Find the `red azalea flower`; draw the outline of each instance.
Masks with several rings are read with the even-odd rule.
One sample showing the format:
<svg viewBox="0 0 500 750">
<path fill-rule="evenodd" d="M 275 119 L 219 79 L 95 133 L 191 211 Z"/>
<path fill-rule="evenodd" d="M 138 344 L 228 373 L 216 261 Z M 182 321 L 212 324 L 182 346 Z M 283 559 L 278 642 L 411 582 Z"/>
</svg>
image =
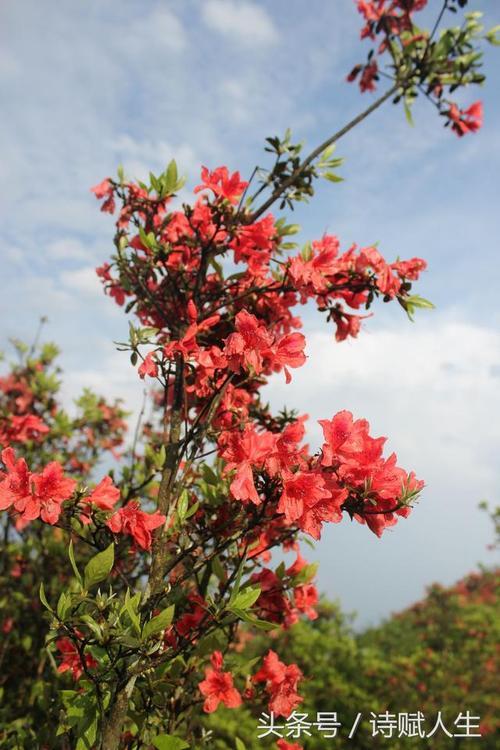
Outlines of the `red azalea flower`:
<svg viewBox="0 0 500 750">
<path fill-rule="evenodd" d="M 297 743 L 290 743 L 283 739 L 279 739 L 276 744 L 279 750 L 302 750 L 302 746 L 301 746 Z"/>
<path fill-rule="evenodd" d="M 224 353 L 228 360 L 229 367 L 237 372 L 242 367 L 252 368 L 255 373 L 259 374 L 262 370 L 263 354 L 269 351 L 272 344 L 272 339 L 267 329 L 254 315 L 243 310 L 236 315 L 235 322 L 236 332 L 231 334 L 226 340 Z"/>
<path fill-rule="evenodd" d="M 231 673 L 222 671 L 223 661 L 223 657 L 221 652 L 215 651 L 211 657 L 212 668 L 206 668 L 205 673 L 205 679 L 199 685 L 199 690 L 206 699 L 204 703 L 204 711 L 208 713 L 214 712 L 218 707 L 221 702 L 228 708 L 238 708 L 242 703 L 242 699 L 240 694 L 233 684 L 233 677 Z"/>
<path fill-rule="evenodd" d="M 158 367 L 155 358 L 154 353 L 149 352 L 144 359 L 144 360 L 139 367 L 138 370 L 141 380 L 147 375 L 150 377 L 157 377 L 158 373 Z"/>
<path fill-rule="evenodd" d="M 2 451 L 1 457 L 8 473 L 0 472 L 0 510 L 7 509 L 16 503 L 23 504 L 31 497 L 30 480 L 30 474 L 25 459 L 21 458 L 16 461 L 14 450 L 11 448 L 7 448 Z"/>
<path fill-rule="evenodd" d="M 159 527 L 165 522 L 166 518 L 163 514 L 157 512 L 150 514 L 140 510 L 139 501 L 133 501 L 128 503 L 125 507 L 119 509 L 106 523 L 113 533 L 122 533 L 130 535 L 141 548 L 147 550 L 151 549 L 152 538 L 151 531 Z"/>
<path fill-rule="evenodd" d="M 270 697 L 269 708 L 278 716 L 288 717 L 303 700 L 296 692 L 297 685 L 303 674 L 296 664 L 286 665 L 282 662 L 274 651 L 270 650 L 264 658 L 262 667 L 253 677 L 253 682 L 265 682 L 265 688 Z"/>
<path fill-rule="evenodd" d="M 447 114 L 450 122 L 452 123 L 452 130 L 460 137 L 470 132 L 476 132 L 482 127 L 483 121 L 483 108 L 481 100 L 472 104 L 468 109 L 464 110 L 459 109 L 456 104 L 452 104 Z"/>
<path fill-rule="evenodd" d="M 94 489 L 86 500 L 90 504 L 95 506 L 102 510 L 111 510 L 118 501 L 120 497 L 120 490 L 114 486 L 111 478 L 109 475 L 104 477 Z"/>
<path fill-rule="evenodd" d="M 206 167 L 202 167 L 201 175 L 202 183 L 194 188 L 194 193 L 204 190 L 209 189 L 218 197 L 228 200 L 232 205 L 236 204 L 248 184 L 247 182 L 241 181 L 239 172 L 234 172 L 230 177 L 227 167 L 221 166 L 210 172 Z"/>
<path fill-rule="evenodd" d="M 79 652 L 74 642 L 66 637 L 56 640 L 56 646 L 62 657 L 61 662 L 57 670 L 60 674 L 70 670 L 74 679 L 77 680 L 82 676 L 84 670 Z M 97 665 L 97 661 L 93 658 L 91 654 L 85 654 L 84 659 L 86 669 L 94 669 Z"/>
<path fill-rule="evenodd" d="M 278 507 L 278 512 L 284 513 L 288 523 L 292 523 L 303 515 L 305 508 L 313 506 L 317 503 L 330 497 L 330 492 L 326 489 L 324 481 L 320 474 L 316 472 L 302 472 L 300 471 L 286 478 L 283 483 L 283 491 L 281 495 Z"/>
</svg>

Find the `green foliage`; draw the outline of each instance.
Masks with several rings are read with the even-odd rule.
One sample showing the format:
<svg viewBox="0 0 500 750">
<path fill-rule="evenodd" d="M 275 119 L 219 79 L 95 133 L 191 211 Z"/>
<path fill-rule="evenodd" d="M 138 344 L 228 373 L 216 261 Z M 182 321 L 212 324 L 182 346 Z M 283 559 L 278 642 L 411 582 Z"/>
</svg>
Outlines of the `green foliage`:
<svg viewBox="0 0 500 750">
<path fill-rule="evenodd" d="M 496 725 L 498 656 L 497 648 L 500 632 L 498 613 L 498 592 L 500 585 L 500 571 L 484 571 L 472 574 L 451 588 L 432 585 L 426 598 L 377 627 L 358 634 L 353 630 L 352 623 L 337 606 L 322 602 L 317 620 L 300 622 L 274 640 L 272 646 L 284 661 L 299 663 L 307 677 L 301 691 L 305 700 L 298 710 L 314 718 L 317 711 L 336 711 L 343 727 L 350 727 L 358 711 L 363 713 L 365 722 L 356 735 L 356 748 L 390 747 L 400 750 L 422 747 L 423 739 L 406 737 L 387 739 L 371 736 L 370 713 L 398 713 L 422 711 L 428 720 L 427 731 L 432 729 L 437 712 L 442 709 L 448 728 L 453 729 L 453 721 L 460 712 L 468 710 L 481 717 L 481 748 L 493 750 L 497 747 L 494 732 Z M 215 750 L 227 750 L 236 734 L 248 750 L 276 747 L 270 738 L 256 739 L 260 708 L 249 703 L 237 712 L 221 709 L 207 719 L 206 724 L 213 732 Z M 341 727 L 339 737 L 329 741 L 314 732 L 310 738 L 294 740 L 309 750 L 323 750 L 330 741 L 334 747 L 353 747 Z M 270 647 L 268 637 L 252 638 L 244 650 L 247 657 L 261 655 Z M 452 741 L 444 734 L 437 733 L 432 739 L 432 748 L 448 750 Z M 460 748 L 476 747 L 477 740 L 460 739 Z"/>
</svg>

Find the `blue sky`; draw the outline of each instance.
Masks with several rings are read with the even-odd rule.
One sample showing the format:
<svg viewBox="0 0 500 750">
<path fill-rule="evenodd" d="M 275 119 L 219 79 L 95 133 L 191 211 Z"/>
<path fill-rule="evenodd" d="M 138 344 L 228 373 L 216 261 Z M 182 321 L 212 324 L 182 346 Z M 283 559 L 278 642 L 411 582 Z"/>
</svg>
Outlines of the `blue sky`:
<svg viewBox="0 0 500 750">
<path fill-rule="evenodd" d="M 193 186 L 202 163 L 212 167 L 224 163 L 248 175 L 256 162 L 263 164 L 262 140 L 288 128 L 313 147 L 371 101 L 343 80 L 353 64 L 364 58 L 365 50 L 358 39 L 360 22 L 351 0 L 303 2 L 299 0 L 198 0 L 168 1 L 121 0 L 73 2 L 24 0 L 2 4 L 0 83 L 6 114 L 0 123 L 2 223 L 0 229 L 3 281 L 0 303 L 4 342 L 10 336 L 32 338 L 40 314 L 49 316 L 48 336 L 62 347 L 67 402 L 86 384 L 108 395 L 121 394 L 131 409 L 141 400 L 141 386 L 125 355 L 116 352 L 112 342 L 125 336 L 126 322 L 122 312 L 103 296 L 93 270 L 111 253 L 112 220 L 101 213 L 88 188 L 123 164 L 130 177 L 161 170 L 173 156 Z M 328 528 L 314 555 L 321 561 L 320 588 L 331 596 L 339 596 L 347 609 L 358 609 L 361 623 L 372 622 L 418 598 L 433 580 L 449 583 L 492 555 L 485 550 L 492 531 L 476 505 L 482 498 L 498 501 L 498 456 L 500 445 L 500 344 L 498 295 L 500 218 L 497 187 L 500 162 L 500 57 L 497 49 L 486 49 L 487 85 L 468 92 L 464 101 L 484 100 L 485 124 L 480 133 L 460 140 L 444 128 L 427 102 L 417 102 L 414 129 L 407 125 L 403 113 L 389 104 L 339 144 L 345 183 L 320 186 L 315 200 L 292 217 L 303 226 L 302 237 L 314 239 L 326 231 L 338 234 L 343 244 L 378 242 L 387 258 L 423 256 L 430 265 L 417 291 L 438 306 L 411 325 L 398 306 L 377 306 L 358 341 L 336 345 L 322 318 L 306 313 L 309 360 L 287 388 L 280 377 L 269 385 L 269 395 L 276 406 L 286 403 L 310 414 L 312 444 L 320 439 L 314 422 L 345 407 L 370 420 L 374 435 L 386 435 L 404 467 L 413 468 L 429 485 L 413 515 L 380 540 L 350 521 Z M 486 26 L 500 23 L 500 8 L 491 0 L 470 4 L 485 11 Z"/>
</svg>

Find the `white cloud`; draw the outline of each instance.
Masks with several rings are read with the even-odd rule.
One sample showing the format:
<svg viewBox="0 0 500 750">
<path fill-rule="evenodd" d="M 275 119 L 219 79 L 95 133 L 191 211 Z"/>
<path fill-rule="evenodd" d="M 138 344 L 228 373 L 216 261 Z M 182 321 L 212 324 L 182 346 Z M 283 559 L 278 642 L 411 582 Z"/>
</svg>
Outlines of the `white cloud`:
<svg viewBox="0 0 500 750">
<path fill-rule="evenodd" d="M 188 45 L 188 36 L 185 28 L 178 15 L 164 5 L 150 3 L 148 8 L 144 3 L 140 8 L 138 13 L 131 7 L 125 12 L 117 16 L 111 27 L 107 25 L 104 52 L 121 64 L 118 67 L 123 68 L 127 61 L 136 60 L 141 62 L 143 71 L 152 72 L 159 57 L 168 56 L 172 58 L 177 54 L 185 50 Z M 100 35 L 100 27 L 95 30 Z"/>
<path fill-rule="evenodd" d="M 89 247 L 76 238 L 66 237 L 49 243 L 46 248 L 46 254 L 51 258 L 58 260 L 62 259 L 81 260 L 88 259 L 89 255 Z"/>
<path fill-rule="evenodd" d="M 102 286 L 96 274 L 95 268 L 92 266 L 84 267 L 78 269 L 65 271 L 61 272 L 60 277 L 63 286 L 87 296 L 98 297 L 100 301 L 103 297 Z"/>
<path fill-rule="evenodd" d="M 212 29 L 230 37 L 236 37 L 238 42 L 249 44 L 267 44 L 277 41 L 278 33 L 271 18 L 263 7 L 254 3 L 246 2 L 246 0 L 207 0 L 203 5 L 203 17 L 207 25 Z"/>
</svg>

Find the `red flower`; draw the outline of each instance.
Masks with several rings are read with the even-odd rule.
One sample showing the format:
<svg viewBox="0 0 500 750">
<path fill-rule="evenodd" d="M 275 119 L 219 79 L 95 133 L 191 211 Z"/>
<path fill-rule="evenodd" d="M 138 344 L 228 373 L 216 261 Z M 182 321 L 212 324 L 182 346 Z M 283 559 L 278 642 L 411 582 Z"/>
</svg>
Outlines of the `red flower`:
<svg viewBox="0 0 500 750">
<path fill-rule="evenodd" d="M 214 712 L 218 707 L 221 702 L 228 708 L 238 708 L 242 703 L 241 695 L 234 686 L 233 681 L 233 677 L 230 672 L 222 672 L 223 658 L 221 651 L 215 651 L 211 657 L 212 668 L 206 668 L 205 673 L 205 679 L 199 685 L 199 690 L 206 699 L 204 703 L 204 711 L 208 713 Z"/>
<path fill-rule="evenodd" d="M 253 677 L 253 682 L 265 682 L 265 688 L 270 697 L 269 708 L 278 716 L 288 717 L 303 700 L 296 692 L 298 683 L 303 674 L 296 664 L 286 665 L 282 662 L 274 651 L 270 650 L 263 660 L 263 666 Z"/>
<path fill-rule="evenodd" d="M 299 333 L 290 333 L 281 338 L 277 344 L 273 348 L 273 365 L 278 365 L 283 366 L 285 371 L 286 383 L 291 382 L 291 376 L 286 366 L 294 368 L 302 366 L 306 360 L 306 356 L 303 351 L 305 346 L 305 337 Z"/>
<path fill-rule="evenodd" d="M 112 184 L 109 178 L 105 178 L 102 182 L 90 189 L 93 192 L 97 199 L 107 198 L 101 207 L 101 211 L 113 214 L 115 209 L 115 203 L 113 195 L 114 189 Z"/>
<path fill-rule="evenodd" d="M 317 472 L 299 472 L 295 474 L 291 475 L 284 480 L 283 485 L 283 490 L 278 507 L 278 511 L 285 514 L 287 522 L 291 523 L 301 517 L 307 507 L 313 506 L 320 501 L 330 497 L 330 492 L 326 489 L 323 478 Z"/>
<path fill-rule="evenodd" d="M 359 84 L 361 92 L 370 91 L 374 91 L 376 88 L 376 83 L 375 83 L 378 79 L 378 65 L 376 61 L 372 61 L 372 62 L 365 66 L 364 67 L 361 75 Z"/>
<path fill-rule="evenodd" d="M 144 359 L 144 360 L 138 368 L 138 372 L 142 380 L 147 375 L 150 377 L 157 377 L 158 373 L 158 367 L 154 357 L 154 353 L 149 352 Z"/>
<path fill-rule="evenodd" d="M 0 510 L 7 509 L 16 503 L 24 504 L 28 500 L 31 494 L 30 483 L 30 475 L 25 459 L 21 458 L 16 461 L 14 452 L 12 448 L 8 448 L 2 451 L 1 457 L 8 473 L 0 472 Z"/>
<path fill-rule="evenodd" d="M 456 104 L 451 104 L 449 111 L 446 113 L 452 125 L 452 130 L 460 137 L 469 132 L 476 132 L 482 127 L 483 121 L 483 108 L 481 100 L 472 104 L 467 110 L 460 110 Z"/>
<path fill-rule="evenodd" d="M 191 594 L 187 597 L 189 605 L 191 611 L 184 613 L 175 624 L 175 629 L 180 636 L 192 635 L 192 631 L 197 629 L 202 621 L 208 622 L 210 618 L 208 611 L 208 606 L 203 598 L 196 594 Z"/>
<path fill-rule="evenodd" d="M 81 676 L 84 670 L 79 652 L 74 642 L 66 637 L 56 640 L 56 646 L 62 656 L 62 660 L 57 670 L 60 674 L 70 670 L 74 679 L 78 680 Z M 97 661 L 89 654 L 85 654 L 84 657 L 85 668 L 90 669 L 97 667 Z"/>
<path fill-rule="evenodd" d="M 97 507 L 102 510 L 111 510 L 118 501 L 120 497 L 120 490 L 114 486 L 111 478 L 109 475 L 104 477 L 94 489 L 87 499 L 87 502 Z"/>
<path fill-rule="evenodd" d="M 337 485 L 336 481 L 326 477 L 325 480 L 329 493 L 329 497 L 321 499 L 314 504 L 306 505 L 303 513 L 297 522 L 299 528 L 310 535 L 315 539 L 319 540 L 321 536 L 322 526 L 323 522 L 339 522 L 342 518 L 342 506 L 348 495 L 348 490 Z"/>
<path fill-rule="evenodd" d="M 31 414 L 20 416 L 13 416 L 7 429 L 4 438 L 1 442 L 25 442 L 28 440 L 40 440 L 41 437 L 49 432 L 49 428 L 38 416 Z"/>
<path fill-rule="evenodd" d="M 60 516 L 62 503 L 70 498 L 77 484 L 76 480 L 64 477 L 62 466 L 56 462 L 49 463 L 40 474 L 30 474 L 24 459 L 15 460 L 15 455 L 12 449 L 8 448 L 2 452 L 2 459 L 7 469 L 7 474 L 0 472 L 0 509 L 5 509 L 11 506 L 20 514 L 20 522 L 24 524 L 39 517 L 45 522 L 55 524 Z"/>
<path fill-rule="evenodd" d="M 283 739 L 279 739 L 276 743 L 277 747 L 281 750 L 302 750 L 302 746 L 301 746 L 297 743 L 290 743 Z"/>
<path fill-rule="evenodd" d="M 40 516 L 43 521 L 54 525 L 60 516 L 62 503 L 70 498 L 77 484 L 76 480 L 64 476 L 62 466 L 56 462 L 50 462 L 40 474 L 32 474 L 34 493 L 30 501 L 26 503 L 22 512 L 23 521 L 32 520 Z M 22 510 L 17 505 L 16 510 Z"/>
<path fill-rule="evenodd" d="M 346 410 L 337 413 L 331 420 L 319 420 L 319 424 L 322 426 L 325 442 L 322 448 L 323 457 L 321 462 L 325 466 L 331 466 L 340 451 L 347 453 L 359 452 L 363 446 L 363 437 L 366 433 L 368 428 L 368 423 L 364 420 L 358 420 L 354 422 L 352 413 Z"/>
<path fill-rule="evenodd" d="M 294 588 L 294 595 L 295 605 L 298 610 L 306 615 L 311 620 L 315 620 L 318 615 L 314 607 L 318 602 L 318 593 L 316 587 L 312 584 L 305 584 Z"/>
<path fill-rule="evenodd" d="M 227 461 L 224 473 L 237 469 L 236 474 L 230 486 L 231 492 L 235 499 L 245 501 L 250 500 L 255 504 L 260 504 L 261 501 L 255 489 L 252 467 L 262 466 L 266 458 L 272 453 L 275 443 L 275 437 L 270 433 L 256 433 L 254 427 L 248 425 L 243 432 L 235 430 L 230 432 L 222 433 L 219 439 L 219 449 L 221 457 Z"/>
<path fill-rule="evenodd" d="M 162 525 L 167 518 L 159 512 L 149 514 L 141 510 L 137 501 L 133 501 L 128 503 L 125 507 L 121 508 L 105 523 L 113 533 L 123 533 L 132 536 L 135 541 L 142 549 L 149 550 L 152 542 L 152 538 L 151 531 Z"/>
<path fill-rule="evenodd" d="M 236 204 L 248 184 L 247 182 L 241 181 L 239 172 L 234 172 L 230 177 L 227 167 L 221 166 L 210 172 L 206 167 L 202 167 L 201 176 L 202 184 L 194 188 L 194 193 L 204 190 L 209 189 L 218 197 L 228 200 L 232 204 Z"/>
<path fill-rule="evenodd" d="M 339 304 L 332 312 L 336 327 L 335 339 L 339 342 L 344 340 L 348 337 L 356 338 L 358 335 L 361 328 L 361 322 L 362 316 L 354 315 L 344 312 L 341 308 Z"/>
<path fill-rule="evenodd" d="M 276 235 L 276 228 L 273 216 L 269 215 L 263 219 L 252 224 L 242 226 L 238 228 L 235 238 L 231 241 L 230 246 L 234 251 L 234 259 L 236 263 L 243 262 L 247 263 L 249 273 L 257 277 L 261 277 L 268 269 L 272 251 L 274 247 L 274 239 Z"/>
<path fill-rule="evenodd" d="M 91 192 L 93 192 L 97 199 L 101 199 L 109 196 L 113 192 L 113 188 L 111 183 L 110 178 L 105 178 L 102 182 L 98 184 L 91 188 Z"/>
<path fill-rule="evenodd" d="M 228 359 L 229 367 L 236 372 L 243 366 L 250 368 L 258 375 L 262 370 L 262 364 L 263 354 L 269 351 L 273 340 L 265 327 L 254 315 L 243 310 L 236 315 L 235 322 L 236 332 L 229 335 L 226 341 L 224 353 Z"/>
</svg>

